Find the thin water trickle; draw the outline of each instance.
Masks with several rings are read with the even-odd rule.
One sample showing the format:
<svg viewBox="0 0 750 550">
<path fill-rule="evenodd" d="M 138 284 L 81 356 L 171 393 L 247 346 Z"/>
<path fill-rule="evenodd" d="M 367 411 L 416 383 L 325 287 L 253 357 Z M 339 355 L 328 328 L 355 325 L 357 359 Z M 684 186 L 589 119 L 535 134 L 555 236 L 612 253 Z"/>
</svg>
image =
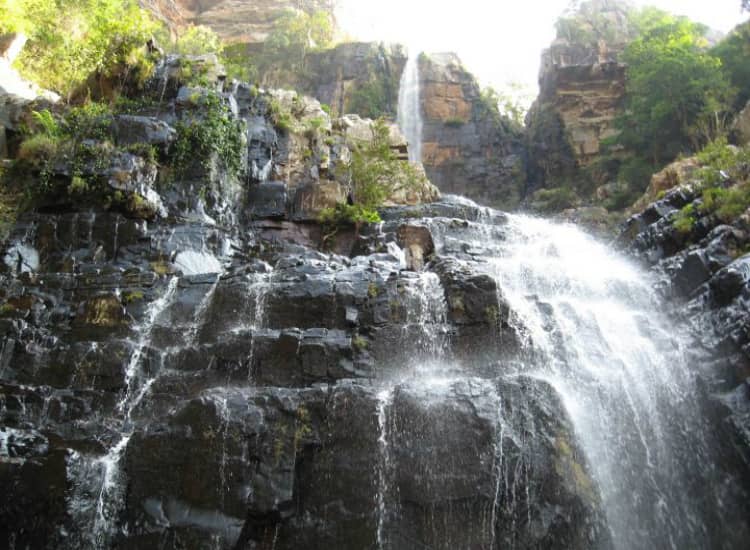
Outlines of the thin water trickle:
<svg viewBox="0 0 750 550">
<path fill-rule="evenodd" d="M 94 546 L 99 547 L 105 546 L 114 531 L 114 521 L 124 498 L 120 463 L 125 450 L 134 432 L 132 414 L 147 393 L 154 381 L 154 377 L 144 378 L 142 370 L 142 358 L 150 343 L 153 329 L 160 315 L 171 303 L 176 293 L 179 281 L 179 277 L 173 277 L 162 296 L 151 304 L 146 317 L 138 328 L 138 338 L 126 369 L 126 390 L 116 409 L 122 416 L 122 432 L 119 439 L 103 457 L 94 460 L 95 469 L 101 472 L 102 480 L 97 499 L 91 535 Z"/>
</svg>

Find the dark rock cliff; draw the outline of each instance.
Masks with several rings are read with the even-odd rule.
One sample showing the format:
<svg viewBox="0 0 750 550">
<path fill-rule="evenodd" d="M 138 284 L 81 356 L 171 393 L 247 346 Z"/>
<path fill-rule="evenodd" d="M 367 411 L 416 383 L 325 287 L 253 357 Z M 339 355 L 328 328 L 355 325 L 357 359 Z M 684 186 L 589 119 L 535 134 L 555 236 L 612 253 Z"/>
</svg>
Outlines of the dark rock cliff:
<svg viewBox="0 0 750 550">
<path fill-rule="evenodd" d="M 526 166 L 527 158 L 522 129 L 514 127 L 511 121 L 498 114 L 492 105 L 487 105 L 481 96 L 480 89 L 475 77 L 465 69 L 455 54 L 432 54 L 420 56 L 421 97 L 423 113 L 422 160 L 429 178 L 444 192 L 460 194 L 491 206 L 511 210 L 519 205 L 526 182 Z"/>
<path fill-rule="evenodd" d="M 247 134 L 238 178 L 220 158 L 195 158 L 169 178 L 134 152 L 77 169 L 102 186 L 102 193 L 129 201 L 51 201 L 20 216 L 3 251 L 0 318 L 0 476 L 5 498 L 0 510 L 0 538 L 7 547 L 62 548 L 366 548 L 387 544 L 389 548 L 495 546 L 500 540 L 545 547 L 563 540 L 568 548 L 608 547 L 601 504 L 560 401 L 547 383 L 527 377 L 498 378 L 496 364 L 518 353 L 517 337 L 494 280 L 482 269 L 482 252 L 459 244 L 460 234 L 476 230 L 469 220 L 481 220 L 490 231 L 502 232 L 506 217 L 465 202 L 418 203 L 383 210 L 384 223 L 359 232 L 349 230 L 345 256 L 320 251 L 320 227 L 298 216 L 330 200 L 326 162 L 342 162 L 348 132 L 362 131 L 362 122 L 337 130 L 304 121 L 322 116 L 317 103 L 288 92 L 260 92 L 242 83 L 220 92 L 220 97 Z M 153 86 L 160 102 L 130 115 L 116 115 L 110 128 L 112 143 L 125 145 L 134 139 L 154 144 L 166 165 L 175 137 L 173 128 L 207 114 L 202 110 L 208 89 L 182 87 L 174 57 L 161 63 Z M 439 352 L 463 369 L 438 391 L 408 378 L 383 386 L 395 373 L 408 372 Z M 70 185 L 71 166 L 53 166 L 52 185 Z M 456 232 L 442 259 L 435 256 L 431 233 L 445 240 Z M 307 154 L 290 161 L 296 134 L 305 135 Z M 317 132 L 327 133 L 331 156 L 318 154 Z M 290 110 L 283 128 L 278 121 L 278 108 Z"/>
</svg>

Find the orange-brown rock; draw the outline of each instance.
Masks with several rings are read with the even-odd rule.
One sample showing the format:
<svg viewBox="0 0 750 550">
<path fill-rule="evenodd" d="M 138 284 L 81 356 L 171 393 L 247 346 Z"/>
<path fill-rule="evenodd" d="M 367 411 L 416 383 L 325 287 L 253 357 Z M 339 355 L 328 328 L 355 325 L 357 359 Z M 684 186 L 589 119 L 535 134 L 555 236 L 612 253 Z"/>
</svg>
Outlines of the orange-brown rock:
<svg viewBox="0 0 750 550">
<path fill-rule="evenodd" d="M 485 204 L 508 209 L 518 207 L 525 183 L 525 151 L 521 130 L 484 104 L 477 81 L 463 66 L 455 53 L 427 54 L 420 57 L 420 79 L 423 116 L 422 161 L 429 179 L 443 192 L 461 194 Z"/>
<path fill-rule="evenodd" d="M 287 9 L 302 10 L 310 13 L 320 10 L 328 11 L 333 17 L 333 3 L 329 0 L 141 0 L 141 5 L 151 10 L 176 33 L 191 24 L 209 26 L 222 38 L 231 42 L 254 43 L 263 42 L 271 31 L 276 20 Z"/>
</svg>

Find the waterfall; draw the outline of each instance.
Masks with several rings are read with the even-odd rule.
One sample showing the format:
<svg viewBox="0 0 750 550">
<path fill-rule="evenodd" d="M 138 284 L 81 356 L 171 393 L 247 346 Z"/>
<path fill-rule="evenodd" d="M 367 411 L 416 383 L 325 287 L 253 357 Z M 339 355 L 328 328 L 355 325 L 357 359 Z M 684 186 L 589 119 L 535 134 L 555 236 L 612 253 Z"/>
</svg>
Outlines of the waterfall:
<svg viewBox="0 0 750 550">
<path fill-rule="evenodd" d="M 523 337 L 519 372 L 547 381 L 560 395 L 599 488 L 607 521 L 615 548 L 709 548 L 720 538 L 727 512 L 720 493 L 723 481 L 715 470 L 717 458 L 699 401 L 686 352 L 692 342 L 663 315 L 649 276 L 576 228 L 522 216 L 510 216 L 503 241 L 490 243 L 493 248 L 488 261 L 489 271 L 497 280 L 501 296 L 511 308 L 511 322 Z"/>
<path fill-rule="evenodd" d="M 421 148 L 422 144 L 422 124 L 420 93 L 419 54 L 409 56 L 401 77 L 399 90 L 397 123 L 407 140 L 409 148 L 409 162 L 422 162 Z"/>
</svg>

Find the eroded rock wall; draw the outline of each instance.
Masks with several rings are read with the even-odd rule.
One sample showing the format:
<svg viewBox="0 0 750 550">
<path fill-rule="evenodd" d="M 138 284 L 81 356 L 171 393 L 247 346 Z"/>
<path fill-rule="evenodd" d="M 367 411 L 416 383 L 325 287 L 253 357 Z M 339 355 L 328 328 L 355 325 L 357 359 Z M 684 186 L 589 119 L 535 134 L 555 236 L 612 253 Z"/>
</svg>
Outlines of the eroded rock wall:
<svg viewBox="0 0 750 550">
<path fill-rule="evenodd" d="M 286 9 L 301 10 L 311 13 L 321 10 L 328 11 L 333 17 L 333 3 L 329 0 L 305 0 L 301 1 L 283 0 L 141 0 L 140 4 L 153 12 L 173 30 L 178 33 L 189 25 L 204 25 L 210 27 L 225 41 L 255 44 L 263 42 L 271 31 L 276 20 Z"/>
<path fill-rule="evenodd" d="M 426 54 L 420 57 L 420 77 L 423 117 L 422 160 L 429 178 L 444 192 L 464 195 L 483 204 L 513 210 L 520 202 L 526 182 L 526 153 L 520 128 L 515 128 L 510 121 L 495 114 L 482 100 L 480 88 L 475 78 L 461 63 L 456 54 Z"/>
</svg>

